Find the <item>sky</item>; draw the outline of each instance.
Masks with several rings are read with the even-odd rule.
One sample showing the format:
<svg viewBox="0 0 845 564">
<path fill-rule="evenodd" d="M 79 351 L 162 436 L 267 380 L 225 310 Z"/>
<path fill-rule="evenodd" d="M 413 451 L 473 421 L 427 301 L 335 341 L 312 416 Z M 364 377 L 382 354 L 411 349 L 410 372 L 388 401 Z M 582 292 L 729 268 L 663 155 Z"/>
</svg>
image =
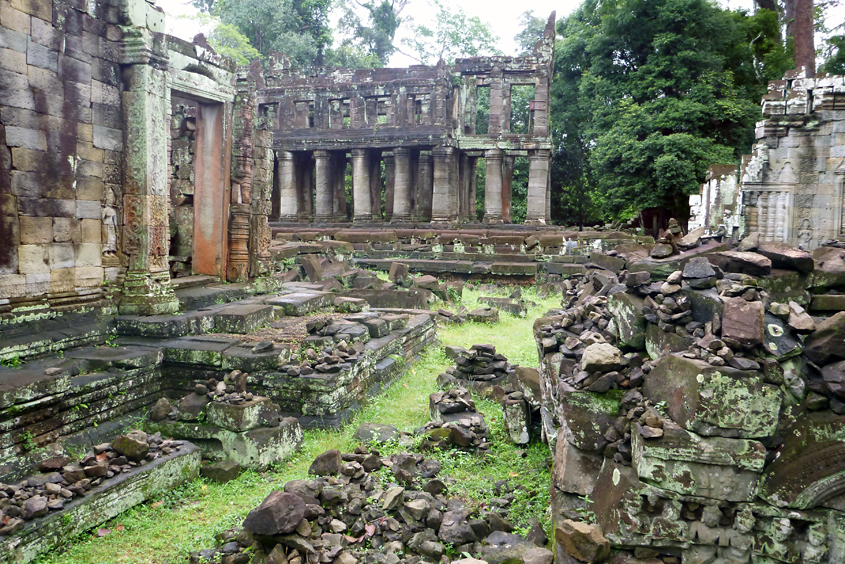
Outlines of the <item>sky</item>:
<svg viewBox="0 0 845 564">
<path fill-rule="evenodd" d="M 494 34 L 500 38 L 499 48 L 506 56 L 515 54 L 516 47 L 512 37 L 518 33 L 519 16 L 527 10 L 533 10 L 535 17 L 547 18 L 554 9 L 558 20 L 569 14 L 579 5 L 581 0 L 528 0 L 522 2 L 507 0 L 449 0 L 448 5 L 461 8 L 469 16 L 478 16 L 483 21 L 489 24 Z M 157 0 L 156 4 L 163 8 L 168 15 L 166 22 L 168 33 L 189 40 L 201 30 L 196 23 L 177 16 L 197 13 L 189 0 Z M 433 18 L 433 11 L 430 0 L 411 0 L 400 16 L 404 18 L 409 17 L 418 23 L 430 23 Z M 753 0 L 720 0 L 720 4 L 731 9 L 752 9 Z M 390 67 L 404 67 L 417 62 L 398 53 L 389 60 Z M 845 21 L 845 1 L 832 13 L 828 14 L 829 23 Z M 400 27 L 397 36 L 397 45 L 408 30 L 408 26 Z M 332 17 L 335 22 L 340 16 L 339 12 Z"/>
</svg>

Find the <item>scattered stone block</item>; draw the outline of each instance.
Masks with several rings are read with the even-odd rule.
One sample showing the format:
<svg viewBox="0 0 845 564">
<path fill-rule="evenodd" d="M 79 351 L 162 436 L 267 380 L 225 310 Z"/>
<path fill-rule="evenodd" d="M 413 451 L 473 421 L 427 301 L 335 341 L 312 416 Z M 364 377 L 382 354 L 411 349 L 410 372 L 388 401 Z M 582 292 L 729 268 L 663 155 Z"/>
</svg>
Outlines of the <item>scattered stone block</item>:
<svg viewBox="0 0 845 564">
<path fill-rule="evenodd" d="M 481 323 L 499 323 L 499 315 L 497 309 L 489 307 L 480 307 L 482 308 L 477 308 L 467 313 L 467 318 L 469 321 Z"/>
<path fill-rule="evenodd" d="M 211 481 L 222 483 L 232 481 L 238 477 L 242 470 L 241 464 L 231 459 L 225 460 L 205 465 L 200 470 L 200 474 L 205 478 Z"/>
<path fill-rule="evenodd" d="M 765 329 L 764 320 L 765 310 L 762 302 L 749 302 L 741 298 L 728 298 L 725 302 L 722 324 L 722 338 L 734 341 L 743 346 L 753 347 L 763 343 Z"/>
</svg>

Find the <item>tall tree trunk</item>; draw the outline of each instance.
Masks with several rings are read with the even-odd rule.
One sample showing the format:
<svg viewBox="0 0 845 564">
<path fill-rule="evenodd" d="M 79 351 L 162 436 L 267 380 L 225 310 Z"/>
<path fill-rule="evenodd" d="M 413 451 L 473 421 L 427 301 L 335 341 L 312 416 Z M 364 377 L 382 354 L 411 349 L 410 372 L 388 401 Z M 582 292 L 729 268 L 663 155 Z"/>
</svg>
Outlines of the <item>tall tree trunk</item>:
<svg viewBox="0 0 845 564">
<path fill-rule="evenodd" d="M 785 0 L 785 14 L 787 26 L 786 37 L 793 37 L 795 52 L 795 69 L 804 69 L 807 77 L 813 77 L 815 73 L 814 23 L 813 0 Z"/>
</svg>

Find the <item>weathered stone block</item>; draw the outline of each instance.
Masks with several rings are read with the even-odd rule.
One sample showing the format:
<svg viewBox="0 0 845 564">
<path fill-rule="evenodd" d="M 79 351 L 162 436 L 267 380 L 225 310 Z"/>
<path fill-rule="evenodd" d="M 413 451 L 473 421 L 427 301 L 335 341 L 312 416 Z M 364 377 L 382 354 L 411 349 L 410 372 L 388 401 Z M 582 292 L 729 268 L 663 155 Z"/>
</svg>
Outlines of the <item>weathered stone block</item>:
<svg viewBox="0 0 845 564">
<path fill-rule="evenodd" d="M 644 395 L 655 404 L 665 403 L 670 418 L 684 428 L 702 435 L 747 438 L 767 437 L 774 433 L 778 420 L 782 399 L 782 392 L 776 387 L 763 383 L 759 374 L 754 371 L 742 371 L 726 366 L 716 367 L 697 359 L 690 359 L 677 355 L 669 355 L 658 360 L 646 378 L 643 388 Z"/>
<path fill-rule="evenodd" d="M 47 246 L 50 268 L 71 268 L 75 266 L 75 257 L 73 245 L 69 243 L 53 243 Z"/>
<path fill-rule="evenodd" d="M 845 339 L 845 312 L 839 312 L 831 317 L 817 324 L 816 331 L 807 336 L 804 342 L 804 352 L 809 360 L 820 366 L 827 364 L 834 360 L 845 358 L 845 349 L 842 344 Z"/>
<path fill-rule="evenodd" d="M 45 132 L 40 130 L 10 126 L 6 126 L 6 144 L 10 147 L 21 147 L 34 150 L 47 151 L 47 144 Z"/>
<path fill-rule="evenodd" d="M 223 307 L 214 314 L 214 331 L 222 333 L 229 333 L 248 334 L 273 321 L 274 317 L 273 306 L 261 304 L 233 304 Z"/>
<path fill-rule="evenodd" d="M 47 250 L 47 246 L 35 245 L 22 245 L 18 247 L 18 260 L 19 270 L 22 274 L 44 272 L 50 272 L 50 267 L 48 261 Z"/>
<path fill-rule="evenodd" d="M 739 297 L 726 299 L 724 309 L 722 323 L 722 338 L 733 340 L 744 346 L 756 346 L 762 344 L 765 330 L 764 321 L 765 309 L 762 301 L 749 302 Z"/>
<path fill-rule="evenodd" d="M 612 391 L 602 394 L 584 391 L 567 393 L 560 401 L 562 430 L 564 437 L 571 443 L 580 449 L 590 451 L 601 451 L 607 444 L 604 434 L 614 422 L 619 413 L 620 406 L 621 392 L 617 391 Z"/>
<path fill-rule="evenodd" d="M 13 7 L 10 3 L 0 4 L 0 25 L 5 28 L 24 34 L 30 33 L 31 29 L 31 22 L 30 15 Z"/>
<path fill-rule="evenodd" d="M 674 493 L 737 502 L 753 501 L 756 495 L 758 478 L 765 462 L 766 451 L 762 444 L 756 441 L 718 437 L 701 437 L 683 429 L 672 422 L 664 419 L 663 436 L 656 439 L 645 439 L 636 429 L 631 433 L 633 462 L 641 481 Z"/>
<path fill-rule="evenodd" d="M 22 216 L 19 218 L 20 224 L 20 237 L 22 245 L 28 245 L 45 244 L 53 242 L 53 222 L 52 218 L 46 217 L 32 217 Z"/>
<path fill-rule="evenodd" d="M 102 265 L 102 245 L 95 243 L 74 244 L 75 266 L 84 267 L 88 267 L 93 266 L 97 267 Z"/>
<path fill-rule="evenodd" d="M 285 316 L 301 316 L 331 305 L 333 296 L 328 293 L 303 293 L 293 293 L 267 299 L 265 303 L 280 309 Z M 371 300 L 367 299 L 368 302 L 372 304 Z"/>
<path fill-rule="evenodd" d="M 619 333 L 619 343 L 622 347 L 637 350 L 643 349 L 645 342 L 646 327 L 647 323 L 643 314 L 644 300 L 638 296 L 623 292 L 616 292 L 608 297 L 607 307 L 612 315 Z"/>
<path fill-rule="evenodd" d="M 265 425 L 265 418 L 278 410 L 271 400 L 265 397 L 256 397 L 252 400 L 239 405 L 214 401 L 208 404 L 206 408 L 207 419 L 210 424 L 235 432 L 242 432 L 251 430 Z"/>
<path fill-rule="evenodd" d="M 27 64 L 33 66 L 56 72 L 58 72 L 58 52 L 35 42 L 28 36 L 27 49 Z"/>
<path fill-rule="evenodd" d="M 579 449 L 567 440 L 556 441 L 552 481 L 554 487 L 562 491 L 583 496 L 588 496 L 592 494 L 605 457 L 601 453 Z"/>
</svg>

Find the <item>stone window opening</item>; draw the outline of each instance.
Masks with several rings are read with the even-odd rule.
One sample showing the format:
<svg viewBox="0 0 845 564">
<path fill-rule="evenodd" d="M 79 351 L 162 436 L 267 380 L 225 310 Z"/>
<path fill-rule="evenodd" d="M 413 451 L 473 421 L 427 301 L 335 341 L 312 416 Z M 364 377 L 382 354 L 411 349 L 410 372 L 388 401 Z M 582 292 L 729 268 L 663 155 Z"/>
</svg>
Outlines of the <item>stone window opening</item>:
<svg viewBox="0 0 845 564">
<path fill-rule="evenodd" d="M 415 125 L 430 124 L 429 114 L 430 116 L 430 110 L 431 98 L 430 94 L 418 94 L 413 96 L 413 121 Z"/>
<path fill-rule="evenodd" d="M 333 99 L 329 101 L 329 120 L 331 129 L 349 129 L 351 126 L 351 117 L 350 100 L 346 98 L 344 99 Z"/>
<path fill-rule="evenodd" d="M 514 134 L 532 134 L 533 128 L 535 87 L 532 82 L 531 84 L 515 84 L 511 86 L 510 98 L 511 102 L 510 128 L 510 132 Z"/>
<path fill-rule="evenodd" d="M 370 126 L 387 125 L 390 121 L 391 100 L 389 96 L 372 96 L 365 99 L 365 121 Z"/>
<path fill-rule="evenodd" d="M 474 134 L 479 135 L 486 135 L 489 129 L 490 115 L 490 86 L 478 86 L 476 90 L 476 121 Z"/>
<path fill-rule="evenodd" d="M 314 114 L 315 112 L 315 105 L 313 100 L 299 100 L 294 103 L 295 107 L 295 119 L 296 127 L 304 129 L 310 128 L 314 128 L 315 122 Z"/>
</svg>

